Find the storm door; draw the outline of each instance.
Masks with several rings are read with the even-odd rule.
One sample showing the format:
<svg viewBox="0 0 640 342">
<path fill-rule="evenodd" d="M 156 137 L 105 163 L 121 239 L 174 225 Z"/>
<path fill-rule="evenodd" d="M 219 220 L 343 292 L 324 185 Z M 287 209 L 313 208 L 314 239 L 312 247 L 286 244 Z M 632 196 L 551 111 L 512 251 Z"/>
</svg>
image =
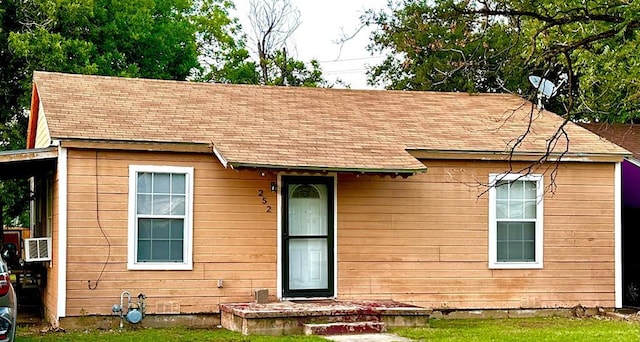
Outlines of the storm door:
<svg viewBox="0 0 640 342">
<path fill-rule="evenodd" d="M 284 176 L 282 180 L 282 194 L 283 204 L 282 217 L 283 227 L 282 231 L 283 251 L 283 297 L 330 297 L 334 295 L 334 259 L 333 236 L 334 222 L 333 177 L 304 177 Z"/>
</svg>

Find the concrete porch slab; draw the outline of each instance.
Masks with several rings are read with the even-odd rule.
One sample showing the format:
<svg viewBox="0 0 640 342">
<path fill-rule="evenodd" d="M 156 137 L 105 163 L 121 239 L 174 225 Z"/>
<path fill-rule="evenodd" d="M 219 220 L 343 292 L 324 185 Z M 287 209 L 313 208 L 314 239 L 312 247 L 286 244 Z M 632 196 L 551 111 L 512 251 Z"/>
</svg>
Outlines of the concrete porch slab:
<svg viewBox="0 0 640 342">
<path fill-rule="evenodd" d="M 227 329 L 240 332 L 246 335 L 251 334 L 279 335 L 292 334 L 303 334 L 305 323 L 362 322 L 382 322 L 387 327 L 428 326 L 431 310 L 389 300 L 383 301 L 358 301 L 321 300 L 317 301 L 285 301 L 262 304 L 254 303 L 232 303 L 220 305 L 222 327 Z"/>
</svg>

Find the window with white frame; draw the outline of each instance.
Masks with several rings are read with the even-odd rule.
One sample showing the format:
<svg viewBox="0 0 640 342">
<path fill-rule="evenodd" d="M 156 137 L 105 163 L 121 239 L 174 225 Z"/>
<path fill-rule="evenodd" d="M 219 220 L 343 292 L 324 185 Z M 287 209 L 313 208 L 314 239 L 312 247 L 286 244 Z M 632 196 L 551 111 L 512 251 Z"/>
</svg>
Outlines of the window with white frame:
<svg viewBox="0 0 640 342">
<path fill-rule="evenodd" d="M 489 205 L 489 268 L 543 268 L 543 175 L 497 174 L 490 174 Z"/>
<path fill-rule="evenodd" d="M 129 170 L 129 226 L 128 269 L 151 269 L 188 270 L 192 269 L 192 228 L 193 168 L 188 167 L 158 166 L 130 165 Z"/>
</svg>

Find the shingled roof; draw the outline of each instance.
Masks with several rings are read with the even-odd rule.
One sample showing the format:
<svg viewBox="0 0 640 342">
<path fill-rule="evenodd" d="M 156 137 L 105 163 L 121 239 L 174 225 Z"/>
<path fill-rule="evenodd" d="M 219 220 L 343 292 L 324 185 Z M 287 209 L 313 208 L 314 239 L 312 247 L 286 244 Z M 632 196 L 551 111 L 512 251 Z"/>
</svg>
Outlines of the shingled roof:
<svg viewBox="0 0 640 342">
<path fill-rule="evenodd" d="M 492 153 L 502 155 L 509 151 L 514 139 L 526 131 L 531 112 L 534 118 L 529 134 L 515 154 L 538 155 L 546 151 L 546 141 L 564 121 L 553 113 L 538 110 L 530 103 L 515 95 L 304 88 L 217 84 L 35 72 L 34 85 L 51 140 L 79 140 L 83 141 L 210 144 L 225 166 L 239 167 L 243 166 L 381 172 L 414 172 L 424 170 L 426 166 L 411 153 Z M 600 138 L 585 129 L 571 123 L 566 126 L 570 141 L 567 157 L 614 156 L 621 158 L 627 151 Z M 561 142 L 554 152 L 559 153 L 565 147 Z"/>
<path fill-rule="evenodd" d="M 640 160 L 640 125 L 636 124 L 620 124 L 598 123 L 588 123 L 590 124 L 580 123 L 581 126 L 591 131 L 605 139 L 618 145 L 632 152 L 634 158 Z"/>
</svg>

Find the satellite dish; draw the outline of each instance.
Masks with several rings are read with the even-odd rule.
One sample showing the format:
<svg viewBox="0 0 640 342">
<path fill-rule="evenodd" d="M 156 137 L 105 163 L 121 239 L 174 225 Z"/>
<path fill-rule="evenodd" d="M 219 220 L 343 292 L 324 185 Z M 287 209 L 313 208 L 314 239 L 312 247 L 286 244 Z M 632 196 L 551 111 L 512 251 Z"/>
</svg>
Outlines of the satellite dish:
<svg viewBox="0 0 640 342">
<path fill-rule="evenodd" d="M 559 85 L 557 86 L 552 82 L 547 79 L 538 76 L 532 75 L 528 77 L 531 84 L 535 87 L 538 92 L 538 107 L 543 110 L 544 107 L 542 101 L 543 97 L 544 98 L 548 99 L 556 95 L 556 93 L 560 85 L 561 85 L 566 81 L 568 77 L 565 73 L 559 76 L 562 79 Z"/>
<path fill-rule="evenodd" d="M 540 94 L 547 98 L 552 97 L 555 93 L 557 89 L 554 83 L 544 78 L 538 76 L 530 75 L 529 78 L 530 83 L 535 87 Z"/>
</svg>

